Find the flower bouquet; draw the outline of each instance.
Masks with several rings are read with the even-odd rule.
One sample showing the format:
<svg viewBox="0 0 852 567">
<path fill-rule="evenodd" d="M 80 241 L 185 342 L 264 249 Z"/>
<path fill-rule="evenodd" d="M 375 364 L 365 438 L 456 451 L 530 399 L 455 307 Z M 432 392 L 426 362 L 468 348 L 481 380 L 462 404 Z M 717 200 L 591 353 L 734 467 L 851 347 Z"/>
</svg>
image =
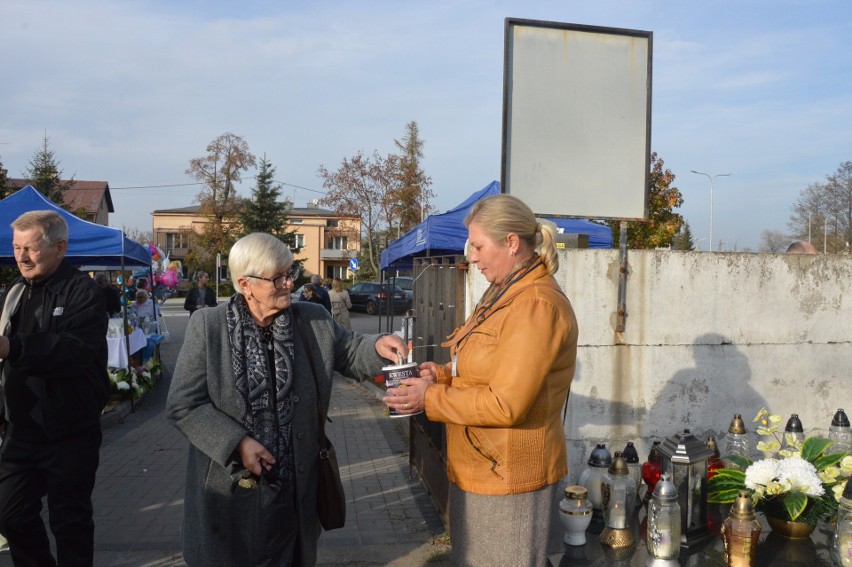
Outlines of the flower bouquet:
<svg viewBox="0 0 852 567">
<path fill-rule="evenodd" d="M 772 415 L 764 408 L 757 415 L 754 422 L 760 422 L 757 433 L 767 438 L 758 443 L 757 449 L 769 457 L 754 462 L 739 456 L 726 457 L 739 468 L 721 468 L 708 482 L 708 503 L 733 503 L 741 489 L 750 492 L 754 508 L 769 517 L 816 526 L 820 521 L 834 514 L 847 479 L 852 473 L 852 457 L 845 453 L 827 453 L 833 442 L 824 438 L 810 437 L 799 443 L 792 437 L 786 438 L 784 448 L 777 437 L 778 425 L 782 418 L 778 415 Z"/>
</svg>

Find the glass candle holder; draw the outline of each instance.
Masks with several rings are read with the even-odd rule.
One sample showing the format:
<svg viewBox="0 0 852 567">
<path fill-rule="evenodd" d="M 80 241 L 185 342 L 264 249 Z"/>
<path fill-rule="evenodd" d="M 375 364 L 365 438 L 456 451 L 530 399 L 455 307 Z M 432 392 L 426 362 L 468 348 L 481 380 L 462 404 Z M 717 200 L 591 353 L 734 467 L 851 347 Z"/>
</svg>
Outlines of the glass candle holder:
<svg viewBox="0 0 852 567">
<path fill-rule="evenodd" d="M 588 498 L 596 514 L 602 514 L 603 510 L 602 501 L 601 484 L 604 476 L 608 468 L 612 461 L 612 456 L 604 443 L 599 443 L 590 455 L 587 468 L 583 472 L 579 480 L 579 484 L 585 487 L 588 491 Z"/>
<path fill-rule="evenodd" d="M 749 567 L 753 565 L 761 528 L 760 524 L 755 518 L 749 491 L 741 490 L 732 507 L 729 515 L 723 523 L 721 531 L 724 546 L 726 563 L 728 567 Z"/>
<path fill-rule="evenodd" d="M 659 559 L 675 559 L 679 556 L 681 537 L 680 508 L 678 504 L 678 494 L 668 474 L 664 474 L 657 484 L 648 508 L 646 544 L 650 556 Z"/>
<path fill-rule="evenodd" d="M 659 450 L 661 442 L 654 440 L 648 456 L 648 460 L 642 464 L 642 479 L 646 486 L 646 490 L 644 500 L 646 504 L 650 499 L 661 476 L 661 454 Z"/>
<path fill-rule="evenodd" d="M 592 519 L 592 507 L 587 497 L 588 493 L 586 488 L 582 486 L 569 486 L 565 488 L 563 500 L 559 503 L 560 517 L 565 530 L 563 539 L 564 543 L 573 546 L 580 546 L 586 543 L 586 530 L 589 526 Z"/>
<path fill-rule="evenodd" d="M 843 567 L 852 567 L 852 482 L 847 480 L 845 488 L 839 504 L 836 520 L 835 530 L 833 542 L 833 552 L 837 564 Z"/>
<path fill-rule="evenodd" d="M 848 418 L 842 408 L 837 410 L 833 418 L 829 428 L 828 437 L 833 443 L 828 450 L 829 453 L 835 453 L 848 452 L 852 451 L 852 429 Z"/>
<path fill-rule="evenodd" d="M 724 447 L 722 456 L 727 467 L 732 468 L 740 469 L 739 465 L 732 461 L 729 457 L 737 456 L 748 459 L 750 458 L 751 449 L 746 428 L 740 413 L 734 415 L 724 438 Z"/>
</svg>

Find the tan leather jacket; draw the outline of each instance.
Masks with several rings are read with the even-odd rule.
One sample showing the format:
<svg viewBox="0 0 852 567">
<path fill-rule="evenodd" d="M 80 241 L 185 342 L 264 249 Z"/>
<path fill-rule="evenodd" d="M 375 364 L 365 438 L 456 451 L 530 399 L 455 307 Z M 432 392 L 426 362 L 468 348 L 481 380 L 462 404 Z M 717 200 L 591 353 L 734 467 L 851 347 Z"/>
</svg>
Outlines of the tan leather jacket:
<svg viewBox="0 0 852 567">
<path fill-rule="evenodd" d="M 478 324 L 469 320 L 455 336 L 450 355 L 456 359 L 456 376 L 452 377 L 452 363 L 438 369 L 438 382 L 426 389 L 425 408 L 429 420 L 447 423 L 448 478 L 462 490 L 483 494 L 509 494 L 533 491 L 557 482 L 567 474 L 566 446 L 561 414 L 574 375 L 578 332 L 573 309 L 553 278 L 542 264 L 513 285 L 496 303 L 485 320 Z"/>
</svg>

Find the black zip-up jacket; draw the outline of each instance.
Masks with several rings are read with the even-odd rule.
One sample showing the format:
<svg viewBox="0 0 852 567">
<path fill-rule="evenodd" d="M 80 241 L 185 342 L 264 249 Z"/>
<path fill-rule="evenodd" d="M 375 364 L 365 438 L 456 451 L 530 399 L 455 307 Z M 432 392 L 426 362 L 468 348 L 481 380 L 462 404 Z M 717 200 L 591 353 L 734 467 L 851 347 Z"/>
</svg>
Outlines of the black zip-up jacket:
<svg viewBox="0 0 852 567">
<path fill-rule="evenodd" d="M 90 277 L 63 260 L 55 272 L 43 284 L 43 292 L 33 297 L 42 296 L 42 305 L 25 311 L 38 314 L 37 321 L 19 321 L 16 329 L 0 329 L 0 333 L 10 337 L 10 354 L 3 363 L 2 374 L 5 393 L 5 418 L 16 430 L 16 422 L 24 427 L 38 429 L 30 432 L 55 440 L 100 423 L 100 417 L 109 395 L 109 379 L 107 373 L 107 316 L 101 291 Z M 19 277 L 10 287 L 0 310 L 10 321 L 15 320 L 14 314 L 27 299 L 30 283 Z M 9 313 L 5 313 L 7 301 L 14 301 L 16 294 L 12 292 L 18 284 L 25 286 L 16 305 L 8 305 Z"/>
</svg>

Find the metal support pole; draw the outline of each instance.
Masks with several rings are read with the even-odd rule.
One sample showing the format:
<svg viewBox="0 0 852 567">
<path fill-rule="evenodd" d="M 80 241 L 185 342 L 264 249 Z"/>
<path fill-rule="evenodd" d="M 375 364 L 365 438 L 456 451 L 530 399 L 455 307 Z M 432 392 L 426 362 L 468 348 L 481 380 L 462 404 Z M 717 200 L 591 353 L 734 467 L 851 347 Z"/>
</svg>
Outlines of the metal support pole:
<svg viewBox="0 0 852 567">
<path fill-rule="evenodd" d="M 627 253 L 628 225 L 626 221 L 620 221 L 619 244 L 619 277 L 618 292 L 617 319 L 616 332 L 624 332 L 626 327 L 626 319 L 627 315 L 626 304 L 626 290 L 628 270 Z"/>
</svg>

